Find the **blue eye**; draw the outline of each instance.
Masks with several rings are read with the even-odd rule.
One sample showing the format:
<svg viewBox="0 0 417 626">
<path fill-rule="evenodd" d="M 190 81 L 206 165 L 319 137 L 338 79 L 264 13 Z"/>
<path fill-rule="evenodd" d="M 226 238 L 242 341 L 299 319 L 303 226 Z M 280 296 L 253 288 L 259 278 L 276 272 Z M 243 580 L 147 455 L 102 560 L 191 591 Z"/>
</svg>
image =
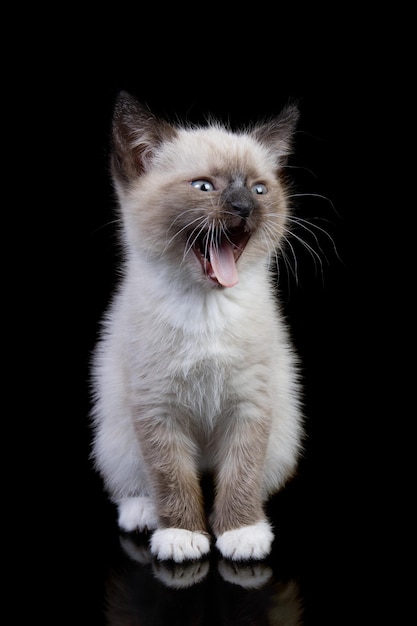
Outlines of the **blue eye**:
<svg viewBox="0 0 417 626">
<path fill-rule="evenodd" d="M 200 180 L 191 181 L 191 183 L 190 183 L 193 187 L 202 191 L 211 191 L 215 190 L 213 185 L 210 181 L 202 179 L 198 179 Z"/>
<path fill-rule="evenodd" d="M 268 191 L 266 186 L 260 183 L 259 183 L 251 187 L 251 189 L 252 193 L 257 194 L 266 194 L 267 192 Z"/>
</svg>

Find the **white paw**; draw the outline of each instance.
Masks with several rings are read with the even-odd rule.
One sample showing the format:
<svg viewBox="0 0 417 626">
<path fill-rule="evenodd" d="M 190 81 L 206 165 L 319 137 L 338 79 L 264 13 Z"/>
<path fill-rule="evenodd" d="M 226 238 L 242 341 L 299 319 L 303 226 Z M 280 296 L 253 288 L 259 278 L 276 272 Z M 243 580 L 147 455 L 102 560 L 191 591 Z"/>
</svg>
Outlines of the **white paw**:
<svg viewBox="0 0 417 626">
<path fill-rule="evenodd" d="M 173 560 L 178 563 L 188 560 L 192 560 L 199 559 L 210 551 L 210 542 L 208 536 L 200 532 L 174 528 L 168 528 L 166 529 L 159 529 L 154 532 L 151 538 L 150 545 L 151 552 L 160 560 Z"/>
<path fill-rule="evenodd" d="M 224 532 L 217 539 L 216 545 L 223 557 L 235 560 L 260 559 L 264 558 L 270 553 L 272 541 L 274 537 L 269 523 L 264 520 L 253 525 L 244 526 L 240 528 Z"/>
<path fill-rule="evenodd" d="M 142 531 L 155 529 L 158 525 L 158 520 L 155 507 L 150 497 L 141 496 L 143 497 L 134 497 L 126 498 L 119 502 L 118 507 L 118 521 L 119 527 L 125 531 L 129 532 L 137 530 Z"/>
</svg>

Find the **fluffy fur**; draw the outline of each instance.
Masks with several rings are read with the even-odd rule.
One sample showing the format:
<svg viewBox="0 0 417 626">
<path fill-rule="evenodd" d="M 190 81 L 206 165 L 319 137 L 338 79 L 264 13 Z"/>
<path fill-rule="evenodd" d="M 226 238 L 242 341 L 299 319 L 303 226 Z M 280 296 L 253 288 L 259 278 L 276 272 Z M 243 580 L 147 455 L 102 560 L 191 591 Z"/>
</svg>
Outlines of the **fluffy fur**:
<svg viewBox="0 0 417 626">
<path fill-rule="evenodd" d="M 93 401 L 92 420 L 93 434 L 92 457 L 113 502 L 118 506 L 119 526 L 126 531 L 152 531 L 150 551 L 160 560 L 172 559 L 178 562 L 199 558 L 210 550 L 212 536 L 222 556 L 237 560 L 266 557 L 274 536 L 264 511 L 264 502 L 294 474 L 301 450 L 303 432 L 297 362 L 271 279 L 269 266 L 287 239 L 288 192 L 283 174 L 298 114 L 291 104 L 278 117 L 235 132 L 215 121 L 200 127 L 173 125 L 155 116 L 127 93 L 119 94 L 113 117 L 111 170 L 120 211 L 121 239 L 124 254 L 120 282 L 104 319 L 92 366 Z M 213 474 L 214 500 L 209 520 L 206 516 L 200 479 L 205 472 Z"/>
</svg>

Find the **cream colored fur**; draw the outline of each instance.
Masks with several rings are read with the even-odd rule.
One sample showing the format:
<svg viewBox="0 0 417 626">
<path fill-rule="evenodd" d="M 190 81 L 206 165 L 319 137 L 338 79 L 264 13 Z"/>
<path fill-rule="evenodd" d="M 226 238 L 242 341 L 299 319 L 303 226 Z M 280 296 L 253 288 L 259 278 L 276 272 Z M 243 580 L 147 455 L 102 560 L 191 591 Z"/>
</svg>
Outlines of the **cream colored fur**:
<svg viewBox="0 0 417 626">
<path fill-rule="evenodd" d="M 217 538 L 217 547 L 224 556 L 232 559 L 263 558 L 270 550 L 274 534 L 262 508 L 267 498 L 280 489 L 296 470 L 303 434 L 297 360 L 291 345 L 287 325 L 280 312 L 268 267 L 288 236 L 286 218 L 288 211 L 286 188 L 282 174 L 294 124 L 295 111 L 257 129 L 234 133 L 216 124 L 203 128 L 177 128 L 158 120 L 124 93 L 116 104 L 113 131 L 113 177 L 120 209 L 122 242 L 125 255 L 120 283 L 104 319 L 92 369 L 93 395 L 93 459 L 112 501 L 118 506 L 121 529 L 156 531 L 149 546 L 157 558 L 179 561 L 198 558 L 210 550 L 210 534 Z M 239 282 L 227 289 L 206 276 L 191 246 L 209 224 L 231 229 L 241 222 L 240 217 L 224 201 L 229 187 L 240 197 L 249 198 L 256 183 L 263 183 L 269 192 L 254 198 L 254 208 L 244 222 L 252 235 L 236 265 Z M 199 481 L 203 472 L 213 473 L 215 488 L 213 511 L 207 521 Z M 214 185 L 214 192 L 198 191 L 189 182 L 208 179 Z"/>
</svg>

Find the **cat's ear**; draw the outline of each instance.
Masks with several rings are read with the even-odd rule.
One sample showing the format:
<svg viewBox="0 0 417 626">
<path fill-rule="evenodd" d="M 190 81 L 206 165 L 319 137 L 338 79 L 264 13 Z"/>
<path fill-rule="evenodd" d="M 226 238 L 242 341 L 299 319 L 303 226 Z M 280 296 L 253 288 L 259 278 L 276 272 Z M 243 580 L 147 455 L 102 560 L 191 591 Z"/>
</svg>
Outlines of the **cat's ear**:
<svg viewBox="0 0 417 626">
<path fill-rule="evenodd" d="M 176 133 L 175 129 L 167 122 L 158 118 L 144 105 L 135 98 L 123 90 L 118 96 L 115 103 L 113 114 L 111 144 L 111 166 L 113 175 L 120 183 L 125 184 L 136 178 L 146 170 L 154 154 L 162 142 L 174 137 Z"/>
<path fill-rule="evenodd" d="M 299 111 L 298 106 L 294 103 L 286 106 L 277 117 L 272 118 L 268 121 L 261 123 L 254 127 L 252 133 L 256 139 L 270 148 L 275 152 L 277 160 L 277 165 L 281 166 L 286 163 L 288 156 L 291 152 L 292 148 L 294 135 L 299 116 Z"/>
</svg>

